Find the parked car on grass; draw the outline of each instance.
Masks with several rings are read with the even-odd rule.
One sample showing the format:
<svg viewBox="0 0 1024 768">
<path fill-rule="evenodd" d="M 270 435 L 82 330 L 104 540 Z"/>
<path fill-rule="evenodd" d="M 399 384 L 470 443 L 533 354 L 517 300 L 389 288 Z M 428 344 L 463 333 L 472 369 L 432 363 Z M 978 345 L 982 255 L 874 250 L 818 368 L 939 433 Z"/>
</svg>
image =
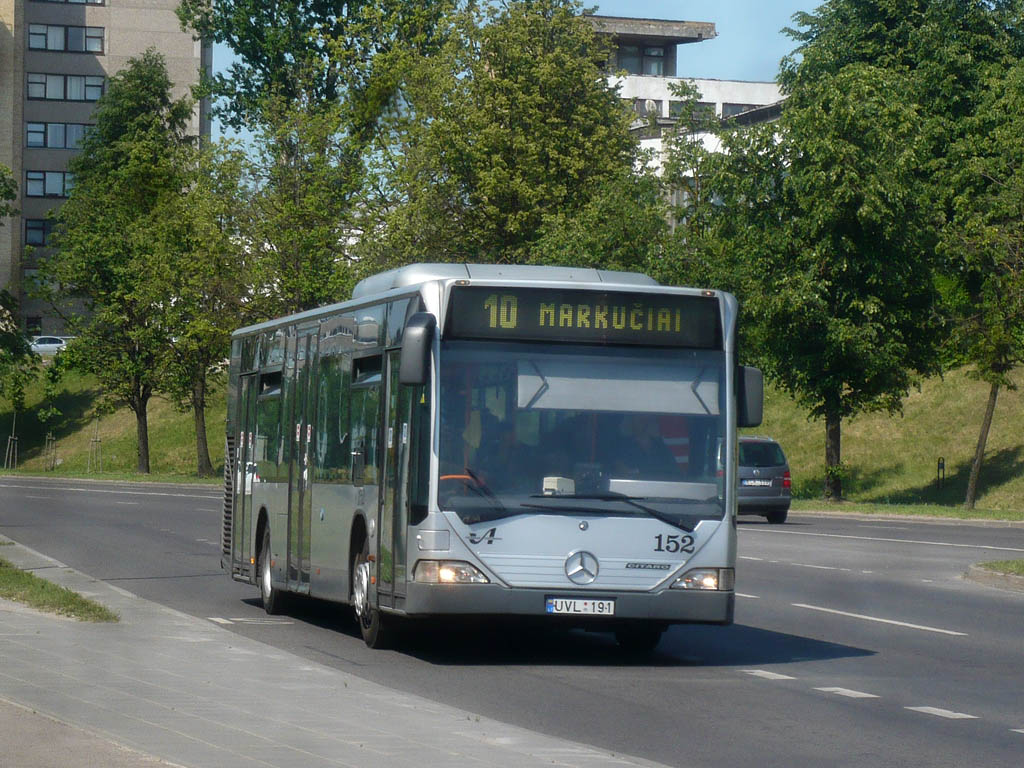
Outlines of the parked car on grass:
<svg viewBox="0 0 1024 768">
<path fill-rule="evenodd" d="M 738 495 L 738 513 L 743 514 L 757 514 L 766 517 L 769 523 L 778 524 L 784 523 L 787 517 L 791 499 L 791 475 L 789 466 L 781 446 L 774 440 L 768 437 L 741 436 L 739 440 Z"/>
</svg>

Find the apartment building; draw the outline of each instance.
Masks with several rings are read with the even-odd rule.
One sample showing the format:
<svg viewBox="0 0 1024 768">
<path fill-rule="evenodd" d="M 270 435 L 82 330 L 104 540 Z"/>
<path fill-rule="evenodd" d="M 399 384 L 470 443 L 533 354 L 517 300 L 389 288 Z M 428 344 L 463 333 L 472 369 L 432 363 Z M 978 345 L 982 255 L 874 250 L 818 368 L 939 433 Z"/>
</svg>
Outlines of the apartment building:
<svg viewBox="0 0 1024 768">
<path fill-rule="evenodd" d="M 592 15 L 587 17 L 596 30 L 612 37 L 612 54 L 609 64 L 610 71 L 616 72 L 611 81 L 619 86 L 621 97 L 630 103 L 637 116 L 632 129 L 641 136 L 641 146 L 655 150 L 655 158 L 660 155 L 663 130 L 678 120 L 683 103 L 671 90 L 673 84 L 684 80 L 694 86 L 700 95 L 699 103 L 723 119 L 731 118 L 746 122 L 774 119 L 778 114 L 778 105 L 783 98 L 777 83 L 688 78 L 677 73 L 677 46 L 698 43 L 716 38 L 717 32 L 714 23 L 630 18 Z"/>
<path fill-rule="evenodd" d="M 48 253 L 49 224 L 47 213 L 62 203 L 74 181 L 66 168 L 89 124 L 94 105 L 106 89 L 109 78 L 150 47 L 163 53 L 177 97 L 185 95 L 198 80 L 200 69 L 212 66 L 212 47 L 193 40 L 191 33 L 182 31 L 175 12 L 180 0 L 0 0 L 0 162 L 10 168 L 18 184 L 20 215 L 7 220 L 0 229 L 0 285 L 21 299 L 21 320 L 29 334 L 61 333 L 61 322 L 46 305 L 25 296 L 25 289 L 34 275 L 38 259 Z M 200 104 L 193 115 L 190 131 L 197 135 L 209 133 L 208 105 Z"/>
</svg>

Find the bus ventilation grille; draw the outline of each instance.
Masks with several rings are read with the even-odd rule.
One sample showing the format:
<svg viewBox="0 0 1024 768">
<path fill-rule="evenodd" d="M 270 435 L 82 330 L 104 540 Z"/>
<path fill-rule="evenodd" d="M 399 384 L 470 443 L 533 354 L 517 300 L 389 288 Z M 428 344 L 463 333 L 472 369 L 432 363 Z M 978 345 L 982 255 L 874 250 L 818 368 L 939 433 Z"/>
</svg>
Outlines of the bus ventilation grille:
<svg viewBox="0 0 1024 768">
<path fill-rule="evenodd" d="M 222 539 L 222 551 L 225 556 L 231 556 L 232 538 L 232 510 L 234 499 L 233 483 L 235 475 L 235 465 L 236 459 L 235 442 L 232 436 L 226 438 L 224 469 L 224 497 Z"/>
</svg>

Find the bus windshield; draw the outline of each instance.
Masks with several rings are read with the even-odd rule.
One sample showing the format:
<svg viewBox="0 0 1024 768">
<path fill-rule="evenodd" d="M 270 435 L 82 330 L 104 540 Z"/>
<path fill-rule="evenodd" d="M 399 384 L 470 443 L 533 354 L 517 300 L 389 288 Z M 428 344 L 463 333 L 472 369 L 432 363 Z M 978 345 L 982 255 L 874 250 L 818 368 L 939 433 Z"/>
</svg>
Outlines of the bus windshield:
<svg viewBox="0 0 1024 768">
<path fill-rule="evenodd" d="M 466 524 L 522 514 L 651 515 L 690 531 L 701 519 L 722 519 L 725 512 L 719 450 L 725 430 L 724 352 L 705 350 L 454 341 L 442 343 L 438 499 L 441 509 L 454 511 Z"/>
</svg>

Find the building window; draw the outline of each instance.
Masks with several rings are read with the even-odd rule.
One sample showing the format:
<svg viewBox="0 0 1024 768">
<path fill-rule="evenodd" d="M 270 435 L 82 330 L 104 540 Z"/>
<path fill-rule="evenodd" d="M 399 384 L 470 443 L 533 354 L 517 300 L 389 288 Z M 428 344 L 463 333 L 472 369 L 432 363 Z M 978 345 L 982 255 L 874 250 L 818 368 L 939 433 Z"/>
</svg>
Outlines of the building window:
<svg viewBox="0 0 1024 768">
<path fill-rule="evenodd" d="M 52 221 L 45 219 L 25 219 L 25 243 L 28 245 L 47 247 L 52 226 Z"/>
<path fill-rule="evenodd" d="M 103 53 L 104 29 L 100 27 L 91 27 L 69 26 L 37 24 L 29 24 L 29 49 L 40 50 Z"/>
<path fill-rule="evenodd" d="M 759 105 L 749 104 L 724 103 L 723 106 L 722 117 L 727 118 L 732 117 L 751 110 L 756 109 Z"/>
<path fill-rule="evenodd" d="M 27 131 L 26 146 L 31 147 L 46 147 L 46 127 L 44 123 L 27 123 Z"/>
<path fill-rule="evenodd" d="M 89 126 L 77 123 L 27 123 L 27 134 L 26 143 L 27 147 L 40 147 L 60 149 L 77 149 Z"/>
<path fill-rule="evenodd" d="M 633 107 L 636 114 L 642 118 L 655 117 L 660 117 L 662 113 L 662 103 L 660 100 L 646 99 L 635 99 Z"/>
<path fill-rule="evenodd" d="M 619 47 L 618 56 L 618 65 L 620 69 L 624 69 L 629 74 L 641 74 L 641 59 L 639 46 L 624 45 Z"/>
<path fill-rule="evenodd" d="M 653 47 L 649 46 L 644 48 L 643 53 L 643 75 L 664 76 L 664 61 L 665 51 L 664 47 Z"/>
<path fill-rule="evenodd" d="M 77 101 L 96 101 L 103 95 L 105 80 L 104 76 L 89 76 L 36 73 L 28 73 L 28 99 L 37 99 Z"/>
<path fill-rule="evenodd" d="M 57 171 L 36 171 L 28 170 L 26 174 L 26 189 L 25 193 L 27 197 L 67 197 L 73 185 L 72 173 Z"/>
</svg>

